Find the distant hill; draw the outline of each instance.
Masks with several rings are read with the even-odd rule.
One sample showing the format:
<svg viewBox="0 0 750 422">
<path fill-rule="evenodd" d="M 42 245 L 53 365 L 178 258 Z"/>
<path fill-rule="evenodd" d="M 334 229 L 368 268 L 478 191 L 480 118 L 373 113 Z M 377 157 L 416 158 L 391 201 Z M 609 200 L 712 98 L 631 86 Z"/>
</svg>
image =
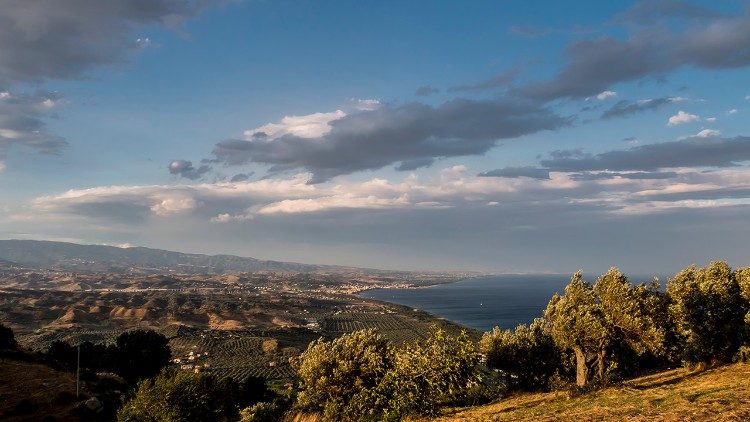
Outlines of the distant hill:
<svg viewBox="0 0 750 422">
<path fill-rule="evenodd" d="M 314 265 L 286 262 L 259 260 L 254 258 L 225 255 L 214 255 L 192 254 L 142 247 L 125 248 L 100 245 L 85 245 L 63 242 L 24 240 L 0 240 L 0 266 L 14 264 L 32 268 L 100 272 L 128 272 L 173 271 L 183 273 L 197 273 L 202 274 L 219 273 L 231 271 L 246 272 L 267 270 L 293 272 L 338 271 L 355 270 L 347 267 Z"/>
</svg>

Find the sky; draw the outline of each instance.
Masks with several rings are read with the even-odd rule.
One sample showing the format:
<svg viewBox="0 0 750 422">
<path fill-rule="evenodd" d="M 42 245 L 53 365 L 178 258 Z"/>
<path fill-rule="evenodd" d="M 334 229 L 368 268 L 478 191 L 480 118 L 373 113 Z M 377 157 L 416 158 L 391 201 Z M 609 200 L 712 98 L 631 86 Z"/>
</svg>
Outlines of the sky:
<svg viewBox="0 0 750 422">
<path fill-rule="evenodd" d="M 604 271 L 612 265 L 637 274 L 671 272 L 690 264 L 723 259 L 736 266 L 748 265 L 750 227 L 750 3 L 744 1 L 471 1 L 399 2 L 395 1 L 119 0 L 92 3 L 86 0 L 0 0 L 0 238 L 41 239 L 124 246 L 143 246 L 198 253 L 225 253 L 266 259 L 398 269 L 540 272 Z"/>
</svg>

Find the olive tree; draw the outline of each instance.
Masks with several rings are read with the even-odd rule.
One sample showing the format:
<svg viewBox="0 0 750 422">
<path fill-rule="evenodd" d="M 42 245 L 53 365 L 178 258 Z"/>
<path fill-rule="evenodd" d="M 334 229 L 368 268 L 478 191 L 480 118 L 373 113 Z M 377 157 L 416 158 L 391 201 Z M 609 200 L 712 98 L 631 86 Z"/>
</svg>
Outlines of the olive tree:
<svg viewBox="0 0 750 422">
<path fill-rule="evenodd" d="M 530 390 L 547 389 L 549 379 L 561 365 L 562 356 L 551 335 L 546 329 L 544 320 L 538 318 L 530 325 L 519 325 L 514 331 L 501 329 L 496 327 L 490 332 L 484 333 L 480 343 L 480 351 L 485 357 L 487 366 L 501 371 L 504 377 L 506 386 L 512 390 Z"/>
<path fill-rule="evenodd" d="M 747 329 L 745 319 L 748 306 L 742 296 L 746 288 L 747 269 L 735 274 L 726 262 L 716 261 L 703 268 L 699 268 L 693 265 L 682 270 L 667 283 L 667 292 L 670 303 L 669 309 L 676 323 L 678 331 L 684 343 L 684 351 L 683 358 L 686 363 L 710 363 L 715 361 L 724 362 L 730 361 L 733 355 L 741 345 Z"/>
<path fill-rule="evenodd" d="M 746 323 L 750 325 L 750 267 L 745 267 L 736 270 L 735 275 L 736 280 L 739 286 L 741 295 L 745 302 L 745 306 L 747 310 L 747 312 L 744 319 Z"/>
<path fill-rule="evenodd" d="M 607 369 L 608 353 L 611 347 L 619 342 L 625 343 L 637 353 L 642 353 L 647 350 L 658 353 L 663 346 L 664 332 L 655 319 L 652 310 L 659 299 L 656 285 L 646 286 L 633 286 L 617 268 L 612 268 L 598 279 L 594 285 L 584 281 L 580 270 L 574 274 L 563 295 L 554 295 L 545 311 L 545 319 L 552 337 L 560 347 L 574 352 L 576 360 L 576 384 L 581 387 L 587 385 L 595 366 L 597 377 L 603 378 Z"/>
<path fill-rule="evenodd" d="M 0 323 L 0 350 L 5 349 L 16 349 L 18 345 L 13 331 L 10 327 L 6 327 L 6 326 Z"/>
<path fill-rule="evenodd" d="M 607 344 L 608 333 L 601 315 L 601 309 L 597 302 L 596 296 L 592 285 L 583 280 L 581 270 L 574 274 L 563 295 L 554 294 L 544 313 L 544 317 L 548 324 L 550 333 L 560 348 L 573 350 L 576 360 L 576 384 L 582 387 L 587 383 L 590 377 L 590 366 L 598 351 Z"/>
<path fill-rule="evenodd" d="M 153 379 L 149 379 L 139 382 L 137 390 L 133 398 L 124 404 L 117 414 L 117 421 L 122 422 L 150 422 L 173 421 L 195 422 L 210 421 L 230 421 L 238 419 L 239 411 L 237 404 L 238 392 L 235 384 L 228 380 L 221 380 L 213 376 L 189 372 L 178 372 L 164 371 Z"/>
<path fill-rule="evenodd" d="M 329 342 L 320 339 L 310 344 L 305 352 L 290 361 L 299 378 L 299 392 L 296 405 L 300 410 L 322 413 L 325 420 L 340 420 L 357 419 L 366 414 L 377 414 L 379 407 L 374 392 L 391 366 L 392 356 L 392 349 L 386 338 L 372 329 L 368 329 L 346 334 Z"/>
<path fill-rule="evenodd" d="M 465 331 L 456 336 L 451 336 L 443 330 L 434 327 L 426 340 L 407 345 L 395 352 L 392 370 L 388 371 L 382 385 L 378 390 L 380 397 L 388 401 L 383 415 L 383 419 L 399 419 L 409 414 L 434 415 L 441 405 L 456 403 L 464 398 L 471 387 L 482 380 L 478 371 L 479 355 L 475 342 L 471 340 Z"/>
</svg>

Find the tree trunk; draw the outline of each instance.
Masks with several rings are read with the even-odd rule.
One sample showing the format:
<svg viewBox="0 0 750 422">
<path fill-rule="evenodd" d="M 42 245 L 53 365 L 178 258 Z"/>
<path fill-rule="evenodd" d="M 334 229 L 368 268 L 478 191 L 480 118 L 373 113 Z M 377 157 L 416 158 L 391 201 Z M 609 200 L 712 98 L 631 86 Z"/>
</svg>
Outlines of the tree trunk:
<svg viewBox="0 0 750 422">
<path fill-rule="evenodd" d="M 605 362 L 606 356 L 606 350 L 605 348 L 601 348 L 598 353 L 597 356 L 597 367 L 599 380 L 602 381 L 604 378 L 606 370 Z"/>
<path fill-rule="evenodd" d="M 586 356 L 582 348 L 578 347 L 573 348 L 575 354 L 576 362 L 576 384 L 580 387 L 584 387 L 588 381 L 589 375 L 589 369 L 587 365 Z"/>
</svg>

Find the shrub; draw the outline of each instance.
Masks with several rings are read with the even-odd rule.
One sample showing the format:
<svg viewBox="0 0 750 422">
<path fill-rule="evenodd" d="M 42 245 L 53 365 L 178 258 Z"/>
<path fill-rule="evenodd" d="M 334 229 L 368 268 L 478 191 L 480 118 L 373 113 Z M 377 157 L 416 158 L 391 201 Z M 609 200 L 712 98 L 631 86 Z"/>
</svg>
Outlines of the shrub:
<svg viewBox="0 0 750 422">
<path fill-rule="evenodd" d="M 164 371 L 156 377 L 139 382 L 135 396 L 120 409 L 117 414 L 117 420 L 121 422 L 194 421 L 225 421 L 236 420 L 238 416 L 238 408 L 236 404 L 236 390 L 228 380 L 220 380 L 210 375 L 187 372 L 180 372 Z"/>
<path fill-rule="evenodd" d="M 683 360 L 689 364 L 701 363 L 706 364 L 716 361 L 729 362 L 743 342 L 747 328 L 744 319 L 747 307 L 741 295 L 741 290 L 734 272 L 725 262 L 713 262 L 706 267 L 700 268 L 693 265 L 679 272 L 667 285 L 667 292 L 670 303 L 669 310 L 676 323 L 679 334 L 684 345 Z"/>
<path fill-rule="evenodd" d="M 275 422 L 281 420 L 286 407 L 278 399 L 271 402 L 259 402 L 240 411 L 240 422 Z"/>
<path fill-rule="evenodd" d="M 171 350 L 168 344 L 168 339 L 162 334 L 149 330 L 132 330 L 120 334 L 116 340 L 114 352 L 114 371 L 130 382 L 155 376 L 160 371 L 169 364 L 171 356 Z"/>
<path fill-rule="evenodd" d="M 6 349 L 9 350 L 13 350 L 17 348 L 17 343 L 12 329 L 0 323 L 0 350 Z"/>
<path fill-rule="evenodd" d="M 431 334 L 425 341 L 405 346 L 394 354 L 393 368 L 388 372 L 379 390 L 379 395 L 388 401 L 383 417 L 390 419 L 398 419 L 409 414 L 434 415 L 441 405 L 452 404 L 465 400 L 470 389 L 482 381 L 478 370 L 479 356 L 476 346 L 465 331 L 454 337 L 442 330 L 433 328 Z"/>
<path fill-rule="evenodd" d="M 485 333 L 480 342 L 480 351 L 485 356 L 487 366 L 501 371 L 505 385 L 511 390 L 548 390 L 550 377 L 559 369 L 561 361 L 560 351 L 556 346 L 552 337 L 545 328 L 543 319 L 536 319 L 530 326 L 519 325 L 514 332 L 496 327 L 490 332 Z"/>
<path fill-rule="evenodd" d="M 392 352 L 387 339 L 374 330 L 370 329 L 346 334 L 330 342 L 326 342 L 320 339 L 310 344 L 305 352 L 290 361 L 300 377 L 300 389 L 297 399 L 297 405 L 301 410 L 322 413 L 326 420 L 354 419 L 367 414 L 376 414 L 379 408 L 372 393 L 381 382 L 387 371 L 391 366 Z"/>
</svg>

